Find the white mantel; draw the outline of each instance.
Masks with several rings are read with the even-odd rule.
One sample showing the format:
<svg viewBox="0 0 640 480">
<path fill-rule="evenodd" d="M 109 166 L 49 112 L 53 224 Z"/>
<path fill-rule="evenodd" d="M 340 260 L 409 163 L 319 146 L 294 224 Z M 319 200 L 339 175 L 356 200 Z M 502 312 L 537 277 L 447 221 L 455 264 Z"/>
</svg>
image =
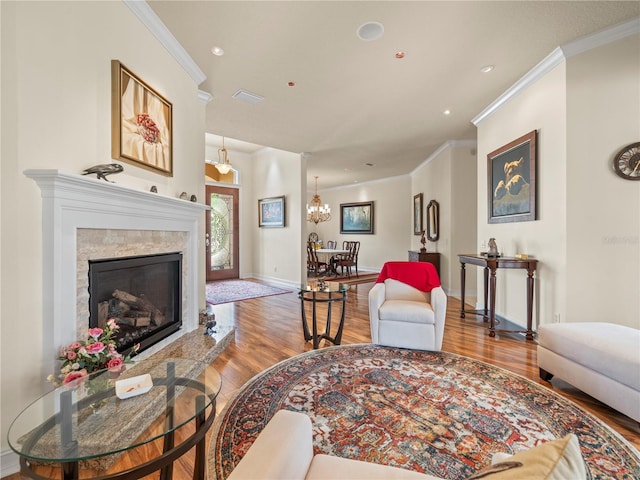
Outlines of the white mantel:
<svg viewBox="0 0 640 480">
<path fill-rule="evenodd" d="M 158 348 L 186 333 L 197 328 L 199 307 L 198 282 L 200 265 L 198 252 L 199 222 L 204 220 L 204 212 L 208 209 L 206 205 L 134 189 L 117 184 L 52 169 L 42 170 L 26 170 L 24 174 L 35 181 L 40 188 L 42 196 L 43 268 L 43 318 L 44 358 L 56 359 L 60 347 L 76 340 L 77 305 L 76 301 L 77 291 L 76 238 L 78 229 L 141 230 L 187 232 L 186 278 L 183 282 L 183 287 L 187 293 L 183 306 L 183 329 L 158 344 Z M 152 347 L 148 354 L 158 350 Z"/>
</svg>

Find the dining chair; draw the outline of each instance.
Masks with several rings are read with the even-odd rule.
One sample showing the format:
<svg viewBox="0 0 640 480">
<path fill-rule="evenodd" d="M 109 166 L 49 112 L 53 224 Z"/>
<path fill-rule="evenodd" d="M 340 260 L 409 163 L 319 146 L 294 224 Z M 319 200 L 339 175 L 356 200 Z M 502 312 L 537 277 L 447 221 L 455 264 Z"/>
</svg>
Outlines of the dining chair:
<svg viewBox="0 0 640 480">
<path fill-rule="evenodd" d="M 321 273 L 328 273 L 328 264 L 325 262 L 319 262 L 314 242 L 307 242 L 307 273 L 313 272 L 318 277 Z"/>
<path fill-rule="evenodd" d="M 341 274 L 344 275 L 344 271 L 346 266 L 347 273 L 347 277 L 350 278 L 351 276 L 351 268 L 355 266 L 356 272 L 356 276 L 359 277 L 357 266 L 357 259 L 359 251 L 360 245 L 360 241 L 344 241 L 343 244 L 343 249 L 348 250 L 348 253 L 340 256 L 337 260 L 336 267 L 341 267 Z"/>
<path fill-rule="evenodd" d="M 327 242 L 327 248 L 330 249 L 336 249 L 337 245 L 337 241 L 330 240 L 328 241 Z"/>
</svg>

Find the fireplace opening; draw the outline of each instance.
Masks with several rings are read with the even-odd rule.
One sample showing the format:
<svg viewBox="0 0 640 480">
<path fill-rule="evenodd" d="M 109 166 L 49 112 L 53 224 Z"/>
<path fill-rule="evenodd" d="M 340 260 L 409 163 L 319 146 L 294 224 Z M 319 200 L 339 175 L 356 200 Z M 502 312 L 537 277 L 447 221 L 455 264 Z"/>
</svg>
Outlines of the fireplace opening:
<svg viewBox="0 0 640 480">
<path fill-rule="evenodd" d="M 140 344 L 140 352 L 179 330 L 182 324 L 182 254 L 178 252 L 164 254 L 93 260 L 89 260 L 89 328 L 104 328 L 108 320 L 113 318 L 120 328 L 114 337 L 119 353 L 126 353 L 136 344 Z"/>
</svg>

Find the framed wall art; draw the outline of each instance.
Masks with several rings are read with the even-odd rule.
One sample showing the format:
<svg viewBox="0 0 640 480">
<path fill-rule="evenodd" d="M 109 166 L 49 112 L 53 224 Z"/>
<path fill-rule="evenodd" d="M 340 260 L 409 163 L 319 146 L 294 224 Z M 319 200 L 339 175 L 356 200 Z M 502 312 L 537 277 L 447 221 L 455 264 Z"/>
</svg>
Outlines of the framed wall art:
<svg viewBox="0 0 640 480">
<path fill-rule="evenodd" d="M 487 155 L 488 181 L 488 223 L 499 223 L 532 221 L 536 220 L 536 149 L 537 131 L 534 130 L 492 152 Z"/>
<path fill-rule="evenodd" d="M 419 193 L 413 197 L 413 235 L 421 235 L 423 230 L 423 194 Z"/>
<path fill-rule="evenodd" d="M 111 61 L 112 86 L 112 158 L 133 164 L 167 176 L 173 176 L 172 147 L 172 104 L 116 59 Z"/>
<path fill-rule="evenodd" d="M 340 234 L 374 234 L 374 206 L 373 202 L 360 202 L 354 203 L 340 204 Z"/>
<path fill-rule="evenodd" d="M 259 227 L 263 227 L 278 228 L 285 227 L 285 196 L 277 196 L 279 197 L 274 197 L 259 199 L 258 202 Z"/>
</svg>

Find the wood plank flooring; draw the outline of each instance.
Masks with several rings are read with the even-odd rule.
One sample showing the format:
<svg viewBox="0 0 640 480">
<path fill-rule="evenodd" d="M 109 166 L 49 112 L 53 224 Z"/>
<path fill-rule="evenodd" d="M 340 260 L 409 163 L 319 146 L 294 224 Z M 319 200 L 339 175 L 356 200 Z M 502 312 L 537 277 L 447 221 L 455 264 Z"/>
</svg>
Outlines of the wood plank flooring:
<svg viewBox="0 0 640 480">
<path fill-rule="evenodd" d="M 235 341 L 211 364 L 222 374 L 223 382 L 217 405 L 218 413 L 242 385 L 254 376 L 275 363 L 295 355 L 312 349 L 311 342 L 304 342 L 302 335 L 300 302 L 295 292 L 215 306 L 216 317 L 219 322 L 232 322 L 236 325 Z M 486 325 L 469 315 L 464 320 L 459 318 L 460 304 L 458 299 L 449 296 L 443 350 L 459 354 L 492 364 L 513 372 L 548 387 L 575 402 L 610 426 L 640 450 L 640 427 L 638 423 L 606 406 L 565 383 L 554 379 L 552 385 L 539 379 L 536 356 L 536 344 L 516 334 L 497 334 L 495 338 L 488 337 Z M 368 292 L 374 283 L 364 283 L 351 286 L 348 299 L 342 344 L 370 343 L 368 311 Z M 115 471 L 131 467 L 160 452 L 161 445 L 157 442 L 123 455 L 111 470 Z M 194 455 L 190 453 L 175 463 L 174 478 L 178 480 L 191 478 Z M 60 478 L 53 467 L 39 467 L 39 474 Z M 17 474 L 5 478 L 15 480 L 21 477 Z M 144 478 L 158 478 L 157 473 Z"/>
</svg>

